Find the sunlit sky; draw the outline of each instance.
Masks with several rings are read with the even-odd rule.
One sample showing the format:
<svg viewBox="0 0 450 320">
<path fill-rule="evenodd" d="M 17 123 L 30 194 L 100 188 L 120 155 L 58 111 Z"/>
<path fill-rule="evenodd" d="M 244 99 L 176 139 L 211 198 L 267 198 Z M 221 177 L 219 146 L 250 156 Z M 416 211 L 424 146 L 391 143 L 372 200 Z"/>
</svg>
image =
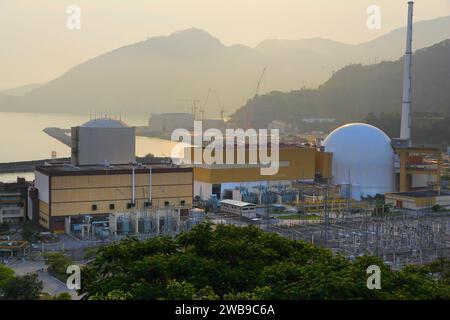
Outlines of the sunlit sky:
<svg viewBox="0 0 450 320">
<path fill-rule="evenodd" d="M 406 24 L 406 0 L 141 0 L 0 0 L 0 68 L 7 77 L 0 78 L 0 89 L 8 88 L 35 82 L 46 82 L 61 74 L 69 68 L 94 56 L 130 43 L 141 41 L 153 36 L 170 34 L 175 31 L 195 27 L 203 29 L 219 39 L 226 45 L 238 43 L 254 46 L 265 39 L 295 39 L 319 37 L 350 43 L 357 43 L 371 40 L 396 28 Z M 450 0 L 415 0 L 415 21 L 431 19 L 450 15 Z M 382 10 L 381 30 L 369 30 L 366 26 L 367 15 L 366 10 L 369 5 L 378 5 Z M 66 9 L 68 5 L 78 5 L 81 9 L 81 30 L 67 30 L 66 25 L 67 14 Z"/>
</svg>

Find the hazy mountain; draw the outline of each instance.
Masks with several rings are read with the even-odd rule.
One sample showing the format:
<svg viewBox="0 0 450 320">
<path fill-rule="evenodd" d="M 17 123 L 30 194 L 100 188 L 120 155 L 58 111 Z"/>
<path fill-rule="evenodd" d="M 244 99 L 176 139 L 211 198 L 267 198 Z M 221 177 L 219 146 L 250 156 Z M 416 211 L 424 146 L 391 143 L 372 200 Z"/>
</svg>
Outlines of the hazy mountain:
<svg viewBox="0 0 450 320">
<path fill-rule="evenodd" d="M 263 68 L 268 67 L 261 85 L 261 92 L 268 92 L 274 90 L 289 91 L 313 84 L 318 85 L 328 79 L 333 71 L 351 63 L 370 63 L 375 60 L 396 59 L 402 55 L 405 41 L 404 28 L 394 31 L 373 41 L 357 45 L 344 44 L 325 39 L 289 40 L 268 40 L 253 48 L 241 45 L 225 46 L 217 39 L 200 29 L 189 29 L 166 36 L 150 38 L 145 41 L 119 48 L 94 58 L 69 70 L 60 77 L 19 97 L 12 96 L 0 97 L 0 111 L 71 112 L 85 113 L 106 111 L 147 114 L 160 111 L 190 111 L 190 104 L 186 99 L 197 98 L 205 102 L 208 88 L 216 89 L 227 111 L 234 111 L 247 99 L 255 95 L 256 85 Z M 450 38 L 450 17 L 415 23 L 415 49 Z M 220 109 L 213 94 L 206 105 L 206 116 L 218 116 Z"/>
<path fill-rule="evenodd" d="M 301 124 L 301 118 L 330 117 L 345 121 L 358 121 L 371 112 L 376 113 L 389 113 L 401 111 L 403 76 L 403 57 L 395 61 L 386 62 L 365 66 L 360 64 L 348 66 L 334 73 L 332 77 L 317 89 L 304 89 L 285 93 L 275 92 L 259 96 L 251 100 L 233 115 L 233 120 L 239 124 L 260 127 L 266 127 L 271 120 L 281 120 L 297 125 Z M 413 55 L 413 88 L 412 107 L 415 112 L 419 111 L 438 114 L 446 116 L 450 115 L 450 40 L 446 40 L 433 46 L 419 50 Z"/>
<path fill-rule="evenodd" d="M 5 89 L 7 90 L 0 91 L 0 96 L 3 95 L 15 96 L 19 97 L 23 96 L 28 93 L 35 89 L 39 88 L 43 86 L 43 84 L 30 84 L 26 85 L 10 89 Z"/>
<path fill-rule="evenodd" d="M 295 89 L 295 84 L 299 89 L 302 84 L 315 87 L 327 80 L 333 71 L 337 70 L 346 65 L 358 63 L 367 64 L 373 64 L 377 62 L 395 60 L 404 55 L 406 40 L 406 28 L 403 27 L 395 30 L 372 41 L 354 45 L 341 43 L 321 38 L 293 40 L 265 40 L 254 48 L 260 53 L 269 57 L 276 62 L 276 68 L 288 69 L 285 87 L 280 86 L 270 89 L 285 91 Z M 414 23 L 413 46 L 414 50 L 424 48 L 450 38 L 450 16 Z"/>
</svg>

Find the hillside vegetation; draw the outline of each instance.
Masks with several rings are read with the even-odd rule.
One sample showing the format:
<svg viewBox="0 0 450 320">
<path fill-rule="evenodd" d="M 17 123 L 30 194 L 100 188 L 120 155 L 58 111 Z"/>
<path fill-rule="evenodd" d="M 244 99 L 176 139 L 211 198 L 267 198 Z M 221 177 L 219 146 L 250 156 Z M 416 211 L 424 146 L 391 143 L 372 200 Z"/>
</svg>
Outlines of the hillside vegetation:
<svg viewBox="0 0 450 320">
<path fill-rule="evenodd" d="M 283 120 L 296 126 L 301 125 L 301 119 L 306 118 L 330 117 L 335 118 L 340 122 L 359 121 L 371 113 L 377 116 L 382 113 L 389 114 L 395 114 L 401 111 L 403 76 L 403 58 L 396 61 L 386 62 L 365 66 L 359 64 L 348 66 L 334 73 L 332 77 L 317 89 L 306 89 L 288 92 L 273 92 L 256 97 L 232 115 L 232 120 L 241 125 L 249 124 L 258 127 L 266 127 L 271 120 Z M 413 85 L 412 108 L 414 112 L 434 113 L 443 117 L 450 116 L 450 40 L 446 40 L 431 47 L 420 50 L 415 53 L 413 59 Z M 445 121 L 441 124 L 446 126 Z M 446 139 L 450 137 L 441 136 Z"/>
<path fill-rule="evenodd" d="M 95 259 L 82 270 L 83 279 L 81 292 L 86 294 L 89 299 L 99 300 L 120 299 L 317 299 L 450 299 L 449 273 L 443 273 L 443 267 L 448 265 L 447 261 L 438 262 L 434 265 L 421 267 L 409 266 L 399 271 L 393 271 L 379 259 L 367 256 L 359 258 L 352 262 L 340 256 L 333 255 L 331 251 L 298 241 L 290 240 L 273 233 L 266 233 L 255 227 L 239 227 L 228 225 L 213 226 L 205 223 L 186 233 L 181 234 L 175 239 L 167 237 L 158 237 L 142 242 L 132 239 L 100 248 Z M 377 265 L 381 268 L 382 290 L 368 290 L 366 268 L 371 265 Z"/>
</svg>

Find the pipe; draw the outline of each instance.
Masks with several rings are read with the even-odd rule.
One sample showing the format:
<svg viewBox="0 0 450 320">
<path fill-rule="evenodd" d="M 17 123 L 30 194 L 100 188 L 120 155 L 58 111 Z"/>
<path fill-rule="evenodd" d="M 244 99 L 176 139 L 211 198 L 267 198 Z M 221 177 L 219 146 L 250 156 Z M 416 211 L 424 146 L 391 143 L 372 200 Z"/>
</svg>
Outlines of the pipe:
<svg viewBox="0 0 450 320">
<path fill-rule="evenodd" d="M 150 165 L 149 170 L 149 206 L 151 206 L 152 202 L 152 168 Z"/>
<path fill-rule="evenodd" d="M 412 65 L 412 42 L 413 20 L 413 10 L 414 2 L 409 0 L 408 5 L 408 11 L 407 34 L 406 49 L 404 59 L 404 71 L 403 94 L 401 125 L 400 138 L 403 139 L 408 140 L 409 145 L 411 146 L 411 101 L 412 71 L 411 73 Z"/>
<path fill-rule="evenodd" d="M 133 163 L 132 165 L 132 204 L 134 207 L 135 203 L 135 167 Z"/>
</svg>

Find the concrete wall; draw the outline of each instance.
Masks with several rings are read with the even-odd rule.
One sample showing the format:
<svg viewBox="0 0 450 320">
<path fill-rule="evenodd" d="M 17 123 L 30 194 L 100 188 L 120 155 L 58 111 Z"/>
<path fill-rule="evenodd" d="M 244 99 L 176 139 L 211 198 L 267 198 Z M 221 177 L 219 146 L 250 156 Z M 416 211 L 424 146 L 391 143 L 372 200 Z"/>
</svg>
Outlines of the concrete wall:
<svg viewBox="0 0 450 320">
<path fill-rule="evenodd" d="M 49 203 L 49 185 L 50 181 L 48 176 L 41 173 L 37 171 L 35 171 L 35 186 L 39 191 L 39 199 L 44 202 Z"/>
<path fill-rule="evenodd" d="M 411 177 L 411 187 L 414 188 L 423 188 L 428 186 L 428 183 L 435 183 L 436 181 L 436 177 L 435 175 L 417 174 L 412 174 Z"/>
<path fill-rule="evenodd" d="M 94 165 L 103 164 L 107 162 L 110 164 L 127 164 L 135 161 L 135 128 L 130 127 L 118 128 L 77 127 L 77 159 L 73 159 L 73 163 L 76 165 Z"/>
<path fill-rule="evenodd" d="M 194 196 L 199 196 L 203 199 L 206 200 L 210 198 L 212 194 L 212 184 L 207 182 L 199 181 L 194 180 Z"/>
</svg>

